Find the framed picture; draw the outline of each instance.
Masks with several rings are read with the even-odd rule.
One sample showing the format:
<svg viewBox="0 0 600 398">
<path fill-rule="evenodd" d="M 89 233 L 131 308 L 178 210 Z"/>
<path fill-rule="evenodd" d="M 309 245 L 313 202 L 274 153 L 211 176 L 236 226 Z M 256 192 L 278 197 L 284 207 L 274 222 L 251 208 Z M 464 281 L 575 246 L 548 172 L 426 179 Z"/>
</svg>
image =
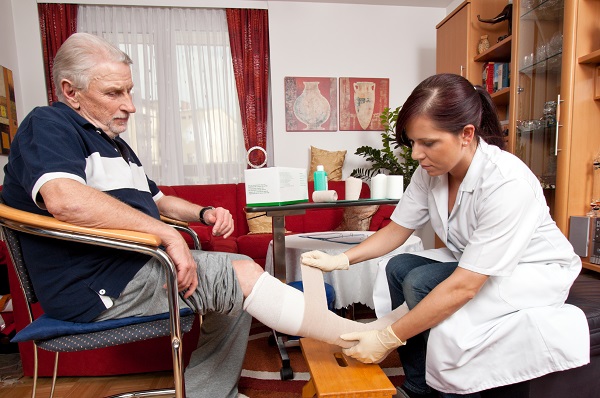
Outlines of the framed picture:
<svg viewBox="0 0 600 398">
<path fill-rule="evenodd" d="M 337 79 L 329 77 L 285 77 L 285 111 L 286 131 L 290 132 L 307 131 L 337 131 L 338 118 L 337 109 Z"/>
<path fill-rule="evenodd" d="M 370 130 L 377 131 L 383 131 L 384 129 L 380 120 L 380 116 L 385 107 L 389 107 L 389 78 L 356 78 L 344 77 L 339 79 L 340 93 L 340 116 L 339 129 L 342 131 L 366 131 Z"/>
<path fill-rule="evenodd" d="M 18 124 L 17 119 L 15 95 L 14 84 L 11 70 L 0 65 L 0 144 L 1 154 L 8 155 L 10 151 L 10 146 L 17 131 Z"/>
</svg>

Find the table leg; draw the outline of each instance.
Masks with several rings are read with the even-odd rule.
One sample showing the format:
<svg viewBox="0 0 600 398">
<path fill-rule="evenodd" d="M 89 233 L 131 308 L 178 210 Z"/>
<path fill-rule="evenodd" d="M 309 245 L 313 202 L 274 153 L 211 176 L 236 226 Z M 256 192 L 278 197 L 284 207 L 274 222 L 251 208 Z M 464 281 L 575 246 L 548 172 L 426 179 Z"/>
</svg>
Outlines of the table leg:
<svg viewBox="0 0 600 398">
<path fill-rule="evenodd" d="M 273 241 L 273 254 L 274 276 L 284 282 L 286 281 L 286 267 L 285 244 L 285 216 L 281 215 L 272 215 Z"/>
</svg>

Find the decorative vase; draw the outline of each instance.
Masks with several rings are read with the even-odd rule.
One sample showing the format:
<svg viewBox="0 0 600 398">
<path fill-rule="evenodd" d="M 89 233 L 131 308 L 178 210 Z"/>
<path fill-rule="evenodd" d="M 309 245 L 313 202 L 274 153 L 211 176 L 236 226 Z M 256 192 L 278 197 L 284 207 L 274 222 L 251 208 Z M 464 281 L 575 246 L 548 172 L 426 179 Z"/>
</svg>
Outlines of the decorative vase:
<svg viewBox="0 0 600 398">
<path fill-rule="evenodd" d="M 293 107 L 295 116 L 303 123 L 306 125 L 305 130 L 323 130 L 322 124 L 330 118 L 330 105 L 328 101 L 320 92 L 319 87 L 318 89 L 319 82 L 304 82 L 304 89 L 301 95 L 296 100 Z"/>
<path fill-rule="evenodd" d="M 358 121 L 363 130 L 366 130 L 371 122 L 373 114 L 375 101 L 375 83 L 371 82 L 356 82 L 354 85 L 354 103 Z"/>
<path fill-rule="evenodd" d="M 490 45 L 488 38 L 488 35 L 482 35 L 479 42 L 478 47 L 478 54 L 480 54 L 489 49 Z"/>
</svg>

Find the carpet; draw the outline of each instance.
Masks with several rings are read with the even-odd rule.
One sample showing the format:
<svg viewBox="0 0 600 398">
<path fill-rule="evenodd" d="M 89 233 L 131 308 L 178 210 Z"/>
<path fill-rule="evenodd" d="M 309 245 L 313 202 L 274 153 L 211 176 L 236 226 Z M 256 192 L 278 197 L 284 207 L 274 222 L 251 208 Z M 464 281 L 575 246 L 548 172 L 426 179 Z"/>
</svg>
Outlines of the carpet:
<svg viewBox="0 0 600 398">
<path fill-rule="evenodd" d="M 269 343 L 270 330 L 259 322 L 254 320 L 250 334 L 248 347 L 239 384 L 239 392 L 251 398 L 300 398 L 302 389 L 309 378 L 308 369 L 304 360 L 300 347 L 291 347 L 287 349 L 294 375 L 293 379 L 283 381 L 280 377 L 281 361 L 277 347 Z M 380 365 L 393 384 L 400 385 L 404 377 L 398 354 L 394 350 Z"/>
<path fill-rule="evenodd" d="M 17 383 L 19 379 L 23 376 L 23 373 L 19 353 L 9 353 L 5 354 L 0 354 L 0 388 Z"/>
</svg>

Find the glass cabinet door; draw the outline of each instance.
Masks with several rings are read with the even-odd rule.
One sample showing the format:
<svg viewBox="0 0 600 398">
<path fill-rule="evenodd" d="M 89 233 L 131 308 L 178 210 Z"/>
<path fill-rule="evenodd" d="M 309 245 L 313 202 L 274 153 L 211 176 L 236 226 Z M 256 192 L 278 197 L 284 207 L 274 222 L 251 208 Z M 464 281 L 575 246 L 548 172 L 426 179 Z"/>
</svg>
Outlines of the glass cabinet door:
<svg viewBox="0 0 600 398">
<path fill-rule="evenodd" d="M 557 138 L 558 129 L 557 110 L 560 106 L 560 94 L 563 30 L 564 0 L 520 0 L 519 5 L 519 25 L 516 67 L 517 71 L 517 92 L 516 115 L 515 154 L 525 162 L 539 179 L 549 203 L 553 202 L 554 191 L 556 182 Z"/>
</svg>

